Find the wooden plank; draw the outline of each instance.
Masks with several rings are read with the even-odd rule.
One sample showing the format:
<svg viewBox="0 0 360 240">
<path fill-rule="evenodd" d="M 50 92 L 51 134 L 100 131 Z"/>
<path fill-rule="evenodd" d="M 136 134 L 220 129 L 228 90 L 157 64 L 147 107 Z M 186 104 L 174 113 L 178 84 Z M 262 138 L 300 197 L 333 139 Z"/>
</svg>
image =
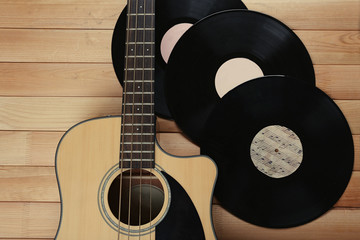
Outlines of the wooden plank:
<svg viewBox="0 0 360 240">
<path fill-rule="evenodd" d="M 34 132 L 12 131 L 0 131 L 0 166 L 54 166 L 54 158 L 57 145 L 64 132 Z M 200 148 L 194 144 L 181 133 L 158 133 L 157 137 L 160 147 L 167 153 L 179 156 L 183 156 L 200 155 Z M 360 135 L 353 135 L 354 140 L 355 154 L 354 171 L 360 171 Z"/>
<path fill-rule="evenodd" d="M 247 239 L 251 240 L 264 239 L 275 239 L 280 240 L 295 239 L 338 240 L 336 239 L 353 240 L 358 239 L 360 224 L 358 220 L 360 217 L 360 209 L 337 209 L 331 210 L 321 217 L 310 223 L 299 227 L 286 229 L 271 229 L 263 228 L 248 224 L 223 210 L 219 205 L 213 206 L 213 218 L 218 239 L 225 240 Z M 18 238 L 22 239 L 33 238 L 54 238 L 55 234 L 57 230 L 60 213 L 60 203 L 15 203 L 0 203 L 0 238 Z"/>
<path fill-rule="evenodd" d="M 0 12 L 0 27 L 5 28 L 54 28 L 113 29 L 116 20 L 125 3 L 125 0 L 111 0 L 99 2 L 95 0 L 74 1 L 46 0 L 18 1 L 2 0 Z M 284 0 L 243 0 L 248 9 L 265 13 L 279 19 L 294 29 L 302 29 L 355 30 L 359 29 L 360 13 L 360 5 L 358 0 L 332 0 L 320 1 L 306 0 L 302 1 Z"/>
<path fill-rule="evenodd" d="M 360 67 L 357 65 L 315 65 L 316 81 L 316 85 L 333 99 L 343 100 L 360 99 Z"/>
<path fill-rule="evenodd" d="M 293 29 L 309 29 L 348 30 L 355 30 L 359 29 L 360 25 L 358 24 L 360 20 L 360 4 L 358 0 L 343 0 L 345 1 L 333 0 L 320 1 L 308 0 L 297 1 L 289 0 L 243 0 L 248 9 L 258 11 L 267 14 L 276 18 L 283 22 Z"/>
<path fill-rule="evenodd" d="M 122 89 L 116 77 L 112 64 L 66 64 L 50 63 L 46 64 L 42 63 L 0 63 L 0 96 L 88 96 L 122 96 Z"/>
<path fill-rule="evenodd" d="M 59 202 L 59 194 L 57 186 L 57 182 L 54 167 L 0 167 L 0 201 L 20 201 L 33 202 L 37 201 L 44 202 Z"/>
<path fill-rule="evenodd" d="M 0 96 L 105 96 L 122 96 L 122 89 L 115 75 L 112 64 L 82 64 L 50 63 L 46 64 L 40 63 L 0 63 L 0 87 Z M 324 91 L 334 99 L 348 100 L 353 99 L 360 99 L 360 67 L 357 65 L 315 65 L 316 79 L 317 86 Z"/>
<path fill-rule="evenodd" d="M 56 148 L 59 141 L 63 134 L 63 132 L 32 132 L 10 131 L 0 131 L 0 165 L 9 165 L 32 166 L 54 166 L 54 160 Z"/>
<path fill-rule="evenodd" d="M 55 174 L 55 167 L 30 167 L 8 166 L 0 166 L 0 201 L 19 202 L 60 202 L 58 191 L 58 187 Z M 335 205 L 337 207 L 360 207 L 360 172 L 354 171 L 351 179 L 344 194 Z"/>
<path fill-rule="evenodd" d="M 111 62 L 111 41 L 112 31 L 106 30 L 53 30 L 31 29 L 24 30 L 16 29 L 0 29 L 0 52 L 2 53 L 0 56 L 0 62 L 103 62 Z"/>
<path fill-rule="evenodd" d="M 360 172 L 353 172 L 352 176 L 346 189 L 344 193 L 337 203 L 336 202 L 335 207 L 360 207 Z"/>
<path fill-rule="evenodd" d="M 213 206 L 213 212 L 215 229 L 217 234 L 221 240 L 261 240 L 265 239 L 270 240 L 301 240 L 305 239 L 310 240 L 336 240 L 340 239 L 345 240 L 355 240 L 359 239 L 360 219 L 360 209 L 337 209 L 328 212 L 324 215 L 312 222 L 298 227 L 285 229 L 276 229 L 264 228 L 249 224 L 243 221 L 238 219 L 223 209 L 219 206 Z"/>
<path fill-rule="evenodd" d="M 0 58 L 0 62 L 86 62 L 107 63 L 111 63 L 111 45 L 112 31 L 108 30 L 64 30 L 22 29 L 0 29 Z M 303 41 L 310 53 L 314 64 L 360 64 L 360 50 L 359 31 L 312 31 L 300 30 L 295 32 Z"/>
<path fill-rule="evenodd" d="M 352 132 L 352 133 L 357 135 L 360 134 L 360 101 L 352 102 L 352 100 L 338 100 L 334 102 L 339 106 L 339 107 L 343 113 L 346 118 Z"/>
<path fill-rule="evenodd" d="M 117 115 L 121 113 L 121 97 L 97 98 L 84 98 L 78 97 L 70 98 L 48 97 L 41 98 L 27 97 L 22 98 L 12 97 L 6 98 L 0 98 L 0 129 L 5 130 L 43 130 L 66 131 L 72 126 L 80 122 L 91 118 L 109 115 Z"/>
<path fill-rule="evenodd" d="M 54 158 L 58 142 L 59 142 L 64 133 L 65 132 L 37 132 L 15 131 L 0 131 L 0 165 L 7 166 L 54 166 Z M 167 153 L 180 156 L 184 156 L 199 155 L 200 152 L 199 147 L 192 143 L 181 134 L 179 133 L 158 133 L 157 138 L 160 145 Z"/>
<path fill-rule="evenodd" d="M 360 64 L 360 31 L 308 31 L 300 30 L 295 32 L 304 43 L 306 47 L 309 52 L 311 57 L 314 64 Z"/>
<path fill-rule="evenodd" d="M 110 4 L 102 1 L 98 2 L 85 1 L 82 3 L 79 1 L 73 1 L 72 3 L 54 0 L 56 1 L 28 1 L 25 3 L 20 3 L 16 1 L 1 4 L 0 15 L 0 28 L 59 28 L 82 29 L 113 29 L 117 20 L 117 19 L 124 7 L 126 2 L 125 0 L 114 1 Z"/>
<path fill-rule="evenodd" d="M 60 216 L 60 203 L 34 203 L 0 202 L 0 238 L 19 238 L 23 239 L 28 238 L 54 238 L 57 230 Z"/>
<path fill-rule="evenodd" d="M 77 123 L 87 119 L 97 117 L 109 115 L 119 115 L 121 112 L 121 97 L 96 97 L 92 98 L 88 97 L 0 97 L 0 130 L 26 130 L 59 131 L 65 131 L 72 126 Z M 353 135 L 360 135 L 360 100 L 335 100 L 337 104 L 343 112 L 348 121 Z M 159 129 L 162 132 L 180 132 L 173 121 L 162 119 L 158 119 Z"/>
<path fill-rule="evenodd" d="M 157 139 L 161 148 L 166 152 L 173 155 L 180 156 L 189 156 L 200 155 L 200 148 L 183 135 L 184 134 L 178 133 L 162 133 L 158 134 Z"/>
</svg>

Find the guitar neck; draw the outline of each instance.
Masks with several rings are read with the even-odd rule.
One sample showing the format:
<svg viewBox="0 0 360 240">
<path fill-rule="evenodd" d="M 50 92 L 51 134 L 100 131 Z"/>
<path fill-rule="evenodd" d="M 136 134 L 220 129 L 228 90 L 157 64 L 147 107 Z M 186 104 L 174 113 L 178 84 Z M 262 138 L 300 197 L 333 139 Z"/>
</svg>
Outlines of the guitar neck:
<svg viewBox="0 0 360 240">
<path fill-rule="evenodd" d="M 123 167 L 138 168 L 154 168 L 155 133 L 154 94 L 155 56 L 154 58 L 155 48 L 155 0 L 128 0 L 126 50 L 124 72 L 123 106 L 122 115 L 122 135 L 121 158 Z"/>
</svg>

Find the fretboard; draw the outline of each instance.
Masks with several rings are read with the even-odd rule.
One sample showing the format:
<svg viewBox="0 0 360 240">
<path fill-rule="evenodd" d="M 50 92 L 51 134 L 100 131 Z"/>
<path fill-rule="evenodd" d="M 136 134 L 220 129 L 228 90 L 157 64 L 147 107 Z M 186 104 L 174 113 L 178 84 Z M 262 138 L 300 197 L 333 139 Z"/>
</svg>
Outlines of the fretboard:
<svg viewBox="0 0 360 240">
<path fill-rule="evenodd" d="M 120 162 L 124 168 L 154 168 L 155 135 L 154 95 L 154 89 L 155 57 L 154 59 L 155 46 L 154 42 L 155 38 L 155 0 L 128 0 L 127 28 L 125 64 L 124 69 L 123 103 L 122 118 L 122 126 Z"/>
</svg>

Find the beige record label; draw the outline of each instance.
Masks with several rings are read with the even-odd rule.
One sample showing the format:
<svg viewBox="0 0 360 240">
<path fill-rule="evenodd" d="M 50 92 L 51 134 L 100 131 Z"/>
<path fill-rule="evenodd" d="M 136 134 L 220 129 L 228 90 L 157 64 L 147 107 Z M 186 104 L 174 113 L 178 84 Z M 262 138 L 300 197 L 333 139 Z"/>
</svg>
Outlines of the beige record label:
<svg viewBox="0 0 360 240">
<path fill-rule="evenodd" d="M 281 178 L 289 176 L 297 170 L 301 163 L 303 158 L 303 151 L 301 142 L 297 135 L 291 130 L 285 127 L 278 125 L 273 125 L 264 128 L 256 134 L 251 144 L 250 150 L 251 158 L 257 169 L 266 175 L 273 178 Z"/>
</svg>

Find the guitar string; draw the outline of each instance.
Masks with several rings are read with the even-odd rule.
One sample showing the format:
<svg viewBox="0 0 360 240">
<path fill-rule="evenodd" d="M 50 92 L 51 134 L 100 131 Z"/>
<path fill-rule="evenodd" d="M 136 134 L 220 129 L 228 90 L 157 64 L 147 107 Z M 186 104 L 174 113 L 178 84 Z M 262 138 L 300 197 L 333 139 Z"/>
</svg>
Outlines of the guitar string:
<svg viewBox="0 0 360 240">
<path fill-rule="evenodd" d="M 153 150 L 152 157 L 153 162 L 150 167 L 150 194 L 149 192 L 150 200 L 149 218 L 150 222 L 150 240 L 152 236 L 151 232 L 152 216 L 152 190 L 151 185 L 152 187 L 153 166 L 155 169 L 155 126 L 154 122 L 155 118 L 154 109 L 154 88 L 153 90 L 154 84 L 154 78 L 155 72 L 152 72 L 150 77 L 151 83 L 150 81 L 151 89 L 151 115 L 152 113 L 151 120 L 151 131 L 154 143 L 152 146 L 154 146 L 150 149 Z M 150 50 L 151 59 L 150 62 L 150 67 L 154 69 L 155 67 L 155 62 L 153 61 L 155 57 L 154 44 L 155 44 L 154 31 L 156 30 L 151 30 L 150 35 L 150 43 L 151 41 Z M 155 0 L 151 0 L 151 13 L 154 14 L 155 12 Z M 155 29 L 155 15 L 151 15 L 151 27 Z"/>
<path fill-rule="evenodd" d="M 139 205 L 139 240 L 140 240 L 141 236 L 141 229 L 142 209 L 142 177 L 143 157 L 143 141 L 144 115 L 144 90 L 145 70 L 145 32 L 146 24 L 145 20 L 146 6 L 146 0 L 145 0 L 143 6 L 143 32 L 143 36 L 142 43 L 143 41 L 142 52 L 142 68 L 143 66 L 142 73 L 142 83 L 141 81 L 142 100 L 141 111 L 142 109 L 141 118 L 141 148 L 140 155 L 141 153 L 140 160 L 140 178 Z"/>
<path fill-rule="evenodd" d="M 126 45 L 126 52 L 125 57 L 126 55 L 124 78 L 124 88 L 123 95 L 122 114 L 121 122 L 120 141 L 120 173 L 119 178 L 120 176 L 119 182 L 120 180 L 119 187 L 119 203 L 118 208 L 119 206 L 118 213 L 118 240 L 120 240 L 121 232 L 121 222 L 122 192 L 124 164 L 125 133 L 125 123 L 124 125 L 126 114 L 127 99 L 128 69 L 128 65 L 129 47 L 130 46 Z M 128 43 L 129 42 L 130 34 L 130 14 L 129 16 L 131 9 L 131 0 L 128 0 L 128 5 L 127 3 L 128 8 L 127 27 L 127 38 L 126 42 Z"/>
<path fill-rule="evenodd" d="M 131 210 L 132 190 L 132 184 L 133 164 L 133 151 L 134 133 L 134 129 L 135 123 L 134 125 L 135 115 L 135 93 L 136 71 L 137 51 L 137 45 L 138 17 L 139 1 L 135 1 L 136 8 L 135 19 L 135 28 L 134 55 L 134 62 L 132 88 L 132 122 L 131 147 L 130 168 L 129 194 L 128 215 L 128 240 L 130 239 L 131 225 Z"/>
</svg>

